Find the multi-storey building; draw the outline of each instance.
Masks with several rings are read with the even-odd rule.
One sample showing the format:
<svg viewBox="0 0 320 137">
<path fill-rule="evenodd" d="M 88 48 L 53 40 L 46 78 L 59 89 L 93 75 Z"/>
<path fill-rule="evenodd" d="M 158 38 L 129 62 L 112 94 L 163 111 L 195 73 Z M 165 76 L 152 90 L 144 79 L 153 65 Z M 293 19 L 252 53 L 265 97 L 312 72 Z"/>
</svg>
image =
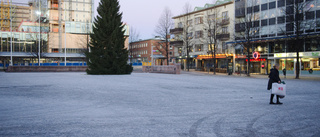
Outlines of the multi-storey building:
<svg viewBox="0 0 320 137">
<path fill-rule="evenodd" d="M 55 63 L 55 65 L 64 65 L 65 58 L 66 56 L 67 66 L 73 63 L 85 65 L 85 57 L 83 53 L 87 49 L 89 41 L 89 33 L 91 33 L 93 17 L 93 4 L 94 0 L 69 0 L 65 1 L 59 0 L 33 0 L 23 6 L 20 4 L 6 2 L 2 2 L 1 10 L 1 27 L 0 36 L 1 40 L 0 45 L 0 68 L 2 68 L 9 65 L 12 56 L 13 65 L 34 65 L 37 63 L 39 42 L 40 42 L 40 48 L 41 52 L 40 57 L 40 62 L 44 65 Z M 129 29 L 125 23 L 125 37 L 127 38 L 125 42 L 125 47 L 128 47 L 128 43 Z M 12 19 L 12 33 L 10 30 L 10 16 Z M 11 38 L 13 42 L 11 43 L 10 44 Z M 11 49 L 11 45 L 12 43 L 12 51 Z"/>
<path fill-rule="evenodd" d="M 217 67 L 217 71 L 226 72 L 227 66 L 230 64 L 232 71 L 232 65 L 234 58 L 233 54 L 234 52 L 232 46 L 227 45 L 226 42 L 232 41 L 234 23 L 234 2 L 231 0 L 219 0 L 214 4 L 207 4 L 203 7 L 195 7 L 194 11 L 186 13 L 185 14 L 173 17 L 175 26 L 175 28 L 170 31 L 174 36 L 170 43 L 171 45 L 175 47 L 175 57 L 177 61 L 182 64 L 184 69 L 186 69 L 188 64 L 189 68 L 206 71 L 212 69 L 214 63 L 212 57 L 213 51 L 210 46 L 210 44 L 213 48 L 213 40 L 209 41 L 214 28 L 215 30 L 215 34 L 217 38 L 216 49 Z M 189 65 L 187 62 L 187 45 L 189 52 Z M 215 27 L 211 27 L 215 25 Z"/>
<path fill-rule="evenodd" d="M 239 0 L 235 0 L 235 21 L 246 19 L 252 19 L 250 27 L 257 31 L 252 36 L 253 47 L 249 49 L 251 53 L 260 54 L 260 59 L 255 59 L 251 58 L 250 72 L 262 74 L 267 74 L 272 65 L 276 63 L 280 63 L 280 69 L 286 68 L 288 74 L 294 74 L 297 60 L 295 59 L 296 54 L 290 43 L 290 39 L 296 36 L 296 31 L 293 26 L 294 24 L 292 18 L 294 18 L 294 11 L 295 7 L 300 6 L 300 11 L 303 11 L 302 17 L 301 24 L 304 24 L 299 31 L 303 36 L 300 55 L 301 56 L 300 63 L 302 69 L 301 73 L 309 73 L 308 69 L 320 70 L 319 58 L 320 58 L 320 43 L 318 35 L 320 26 L 318 22 L 320 21 L 320 2 L 315 0 Z M 236 65 L 235 70 L 240 72 L 247 70 L 247 59 L 236 60 Z M 234 42 L 227 43 L 230 44 L 235 45 L 236 53 L 239 54 L 243 54 L 244 49 L 240 41 L 244 40 L 240 38 Z M 245 31 L 244 27 L 245 22 L 239 22 L 235 23 L 235 31 L 236 35 Z M 320 71 L 313 73 L 319 73 Z"/>
<path fill-rule="evenodd" d="M 131 62 L 134 66 L 137 65 L 167 65 L 165 45 L 165 40 L 157 37 L 155 38 L 148 39 L 144 40 L 141 40 L 133 42 L 130 43 L 129 52 Z M 169 45 L 169 43 L 168 42 L 169 48 L 168 46 L 169 64 L 174 63 L 174 59 L 171 57 L 174 57 L 174 47 Z"/>
</svg>

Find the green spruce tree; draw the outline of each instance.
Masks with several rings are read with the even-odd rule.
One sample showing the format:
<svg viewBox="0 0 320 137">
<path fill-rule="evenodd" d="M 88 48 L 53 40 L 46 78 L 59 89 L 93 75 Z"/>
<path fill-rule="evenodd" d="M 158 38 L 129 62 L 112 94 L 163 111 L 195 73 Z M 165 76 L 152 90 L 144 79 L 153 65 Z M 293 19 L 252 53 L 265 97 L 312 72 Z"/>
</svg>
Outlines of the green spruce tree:
<svg viewBox="0 0 320 137">
<path fill-rule="evenodd" d="M 93 27 L 93 32 L 90 36 L 91 40 L 90 47 L 90 52 L 87 50 L 86 54 L 88 61 L 88 65 L 87 74 L 97 75 L 120 74 L 130 74 L 132 71 L 132 66 L 127 63 L 128 59 L 128 51 L 124 47 L 125 38 L 124 35 L 124 26 L 122 20 L 122 13 L 118 12 L 120 8 L 118 0 L 101 0 L 97 9 L 98 15 L 95 19 Z"/>
</svg>

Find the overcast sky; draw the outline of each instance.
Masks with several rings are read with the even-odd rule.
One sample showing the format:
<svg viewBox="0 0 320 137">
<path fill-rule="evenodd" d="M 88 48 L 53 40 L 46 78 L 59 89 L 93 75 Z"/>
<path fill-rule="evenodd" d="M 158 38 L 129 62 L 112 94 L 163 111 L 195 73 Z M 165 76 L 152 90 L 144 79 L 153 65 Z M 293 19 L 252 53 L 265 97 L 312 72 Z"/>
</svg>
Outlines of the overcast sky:
<svg viewBox="0 0 320 137">
<path fill-rule="evenodd" d="M 189 2 L 193 9 L 196 6 L 204 6 L 206 2 L 207 3 L 213 3 L 213 0 L 120 0 L 121 10 L 123 13 L 123 22 L 127 23 L 128 24 L 132 27 L 132 26 L 137 30 L 139 31 L 140 35 L 140 39 L 145 39 L 152 38 L 155 34 L 154 29 L 155 31 L 155 26 L 157 25 L 159 17 L 160 17 L 165 7 L 168 6 L 171 10 L 174 16 L 180 15 L 182 13 L 185 3 Z M 97 4 L 94 6 L 97 6 L 99 0 L 95 0 Z"/>
<path fill-rule="evenodd" d="M 206 2 L 207 3 L 214 3 L 212 2 L 216 0 L 119 0 L 120 2 L 121 10 L 123 13 L 123 22 L 127 23 L 130 26 L 134 27 L 140 34 L 140 39 L 146 39 L 151 38 L 155 35 L 154 31 L 156 26 L 158 22 L 158 20 L 164 9 L 167 5 L 170 8 L 174 16 L 180 15 L 182 13 L 184 5 L 188 2 L 192 7 L 193 8 L 196 6 L 204 6 Z M 30 0 L 13 0 L 13 2 L 17 2 L 21 3 L 23 2 L 28 3 L 26 2 Z M 94 0 L 95 2 L 95 9 L 100 1 L 101 0 Z M 95 15 L 97 14 L 95 10 Z"/>
</svg>

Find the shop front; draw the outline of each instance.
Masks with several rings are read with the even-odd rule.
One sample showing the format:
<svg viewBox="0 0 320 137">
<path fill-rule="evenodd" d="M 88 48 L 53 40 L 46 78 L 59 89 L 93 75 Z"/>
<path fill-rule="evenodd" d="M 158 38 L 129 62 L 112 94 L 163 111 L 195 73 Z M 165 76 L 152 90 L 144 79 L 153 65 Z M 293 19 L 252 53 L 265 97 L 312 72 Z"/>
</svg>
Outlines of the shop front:
<svg viewBox="0 0 320 137">
<path fill-rule="evenodd" d="M 300 58 L 298 62 L 299 62 L 300 68 L 301 69 L 300 73 L 303 74 L 311 74 L 320 75 L 320 66 L 319 62 L 320 56 L 320 51 L 315 51 L 317 52 L 299 52 L 299 56 Z M 282 70 L 285 69 L 287 70 L 287 74 L 295 74 L 297 60 L 296 57 L 297 56 L 296 53 L 275 53 L 273 59 L 277 61 L 276 62 L 280 64 L 280 68 L 278 68 Z"/>
<path fill-rule="evenodd" d="M 216 63 L 215 63 L 214 62 L 213 58 L 215 58 L 211 55 L 198 55 L 196 59 L 197 59 L 197 70 L 204 71 L 213 72 L 214 66 L 216 64 L 216 72 L 222 73 L 233 72 L 234 64 L 234 55 L 232 54 L 216 54 Z"/>
</svg>

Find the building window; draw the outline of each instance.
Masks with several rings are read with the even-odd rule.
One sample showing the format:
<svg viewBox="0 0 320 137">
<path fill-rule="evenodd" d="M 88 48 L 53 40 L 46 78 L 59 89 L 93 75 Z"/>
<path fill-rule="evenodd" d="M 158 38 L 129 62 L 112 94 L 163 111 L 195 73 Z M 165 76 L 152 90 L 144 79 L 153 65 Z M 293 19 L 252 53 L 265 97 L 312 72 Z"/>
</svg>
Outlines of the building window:
<svg viewBox="0 0 320 137">
<path fill-rule="evenodd" d="M 202 38 L 203 36 L 203 31 L 196 31 L 195 38 Z"/>
<path fill-rule="evenodd" d="M 193 37 L 193 33 L 191 32 L 187 34 L 189 39 L 192 39 Z"/>
<path fill-rule="evenodd" d="M 261 20 L 261 26 L 267 26 L 268 24 L 268 20 L 266 18 L 265 20 Z"/>
<path fill-rule="evenodd" d="M 224 20 L 228 19 L 228 11 L 224 11 L 226 12 L 222 12 L 222 19 Z"/>
<path fill-rule="evenodd" d="M 277 23 L 280 24 L 284 23 L 285 21 L 285 17 L 278 17 L 277 19 Z"/>
<path fill-rule="evenodd" d="M 259 25 L 260 21 L 254 21 L 253 24 L 254 22 L 254 26 L 252 27 L 259 27 Z"/>
<path fill-rule="evenodd" d="M 294 30 L 294 26 L 293 23 L 289 23 L 287 24 L 286 25 L 286 31 L 293 31 Z"/>
<path fill-rule="evenodd" d="M 252 12 L 252 7 L 248 7 L 247 10 L 247 14 L 253 13 Z"/>
<path fill-rule="evenodd" d="M 227 34 L 228 32 L 228 27 L 222 27 L 222 32 L 223 34 Z"/>
<path fill-rule="evenodd" d="M 316 18 L 320 18 L 320 10 L 317 10 L 316 13 Z"/>
<path fill-rule="evenodd" d="M 285 5 L 285 0 L 279 0 L 278 2 L 278 6 L 276 7 L 281 7 Z"/>
<path fill-rule="evenodd" d="M 213 15 L 209 15 L 208 18 L 210 20 L 214 20 L 215 18 L 215 14 L 211 14 Z"/>
<path fill-rule="evenodd" d="M 170 51 L 169 54 L 171 57 L 173 54 L 173 52 Z"/>
<path fill-rule="evenodd" d="M 183 28 L 182 22 L 179 22 L 178 24 L 178 28 Z"/>
<path fill-rule="evenodd" d="M 182 56 L 182 48 L 180 46 L 178 49 L 179 56 Z"/>
<path fill-rule="evenodd" d="M 261 7 L 261 11 L 267 10 L 268 8 L 268 4 L 266 3 L 267 4 L 262 4 Z"/>
<path fill-rule="evenodd" d="M 274 19 L 276 18 L 272 18 L 270 19 L 269 20 L 269 25 L 274 25 L 276 20 Z"/>
<path fill-rule="evenodd" d="M 169 48 L 170 46 L 170 50 L 174 48 L 170 45 Z"/>
<path fill-rule="evenodd" d="M 293 14 L 294 12 L 294 6 L 287 6 L 286 9 L 286 14 Z"/>
<path fill-rule="evenodd" d="M 294 0 L 286 0 L 286 5 L 290 5 L 293 4 Z"/>
<path fill-rule="evenodd" d="M 190 20 L 188 20 L 187 23 L 188 26 L 192 26 L 192 19 Z"/>
<path fill-rule="evenodd" d="M 203 24 L 203 17 L 198 17 L 196 18 L 195 19 L 195 24 Z"/>
<path fill-rule="evenodd" d="M 306 19 L 314 19 L 314 11 L 309 11 L 311 12 L 306 12 Z"/>
<path fill-rule="evenodd" d="M 259 4 L 258 6 L 254 6 L 254 12 L 259 12 L 260 11 Z"/>
<path fill-rule="evenodd" d="M 203 44 L 197 44 L 195 45 L 196 47 L 196 51 L 203 51 Z"/>
<path fill-rule="evenodd" d="M 276 7 L 276 2 L 273 2 L 269 3 L 269 9 L 272 9 Z"/>
</svg>

